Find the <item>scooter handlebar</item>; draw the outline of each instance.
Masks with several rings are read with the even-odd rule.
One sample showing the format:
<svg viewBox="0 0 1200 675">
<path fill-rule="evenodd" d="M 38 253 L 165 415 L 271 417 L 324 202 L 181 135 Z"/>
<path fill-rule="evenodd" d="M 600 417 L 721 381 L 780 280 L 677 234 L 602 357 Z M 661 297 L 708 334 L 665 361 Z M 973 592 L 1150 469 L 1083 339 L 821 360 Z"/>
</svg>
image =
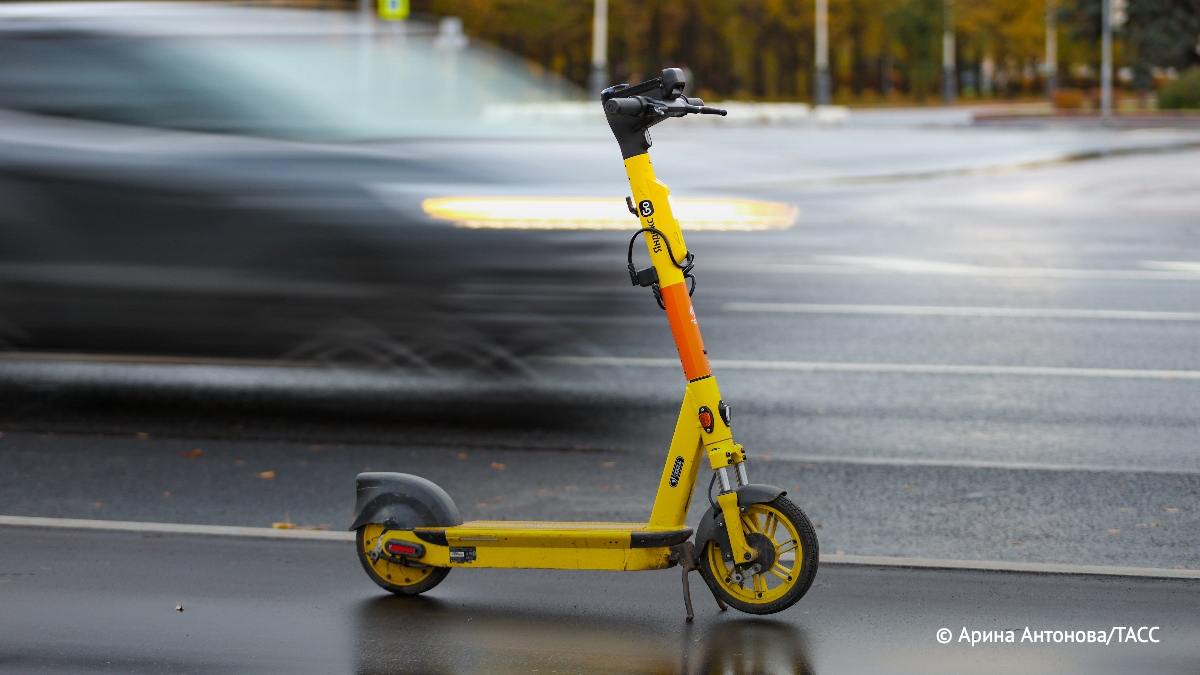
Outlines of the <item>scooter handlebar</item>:
<svg viewBox="0 0 1200 675">
<path fill-rule="evenodd" d="M 612 98 L 604 103 L 606 113 L 638 117 L 653 114 L 673 116 L 681 116 L 687 114 L 712 114 L 724 116 L 728 114 L 726 110 L 703 105 L 702 99 L 682 97 L 672 102 L 662 101 L 640 96 Z"/>
<path fill-rule="evenodd" d="M 605 111 L 610 114 L 619 114 L 631 116 L 641 116 L 645 108 L 645 104 L 642 97 L 634 96 L 636 97 L 614 98 L 606 101 L 604 105 Z"/>
</svg>

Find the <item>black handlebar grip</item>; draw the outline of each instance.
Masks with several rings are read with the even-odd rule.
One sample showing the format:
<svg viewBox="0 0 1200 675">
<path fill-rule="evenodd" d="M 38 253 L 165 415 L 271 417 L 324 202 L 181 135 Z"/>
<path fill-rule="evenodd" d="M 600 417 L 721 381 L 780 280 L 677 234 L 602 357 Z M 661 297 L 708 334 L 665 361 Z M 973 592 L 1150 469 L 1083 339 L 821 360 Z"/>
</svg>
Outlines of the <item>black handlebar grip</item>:
<svg viewBox="0 0 1200 675">
<path fill-rule="evenodd" d="M 632 97 L 626 97 L 624 98 L 614 98 L 605 102 L 604 107 L 606 113 L 611 114 L 620 114 L 634 116 L 642 115 L 645 105 L 640 98 Z"/>
</svg>

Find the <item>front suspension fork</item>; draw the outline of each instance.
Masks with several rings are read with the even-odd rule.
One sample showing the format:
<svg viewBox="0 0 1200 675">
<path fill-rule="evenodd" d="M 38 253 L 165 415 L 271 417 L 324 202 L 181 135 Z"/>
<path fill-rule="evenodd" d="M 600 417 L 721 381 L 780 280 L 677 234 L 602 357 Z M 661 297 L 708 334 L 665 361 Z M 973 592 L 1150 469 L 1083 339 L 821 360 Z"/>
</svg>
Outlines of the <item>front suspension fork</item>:
<svg viewBox="0 0 1200 675">
<path fill-rule="evenodd" d="M 717 497 L 717 504 L 720 510 L 730 546 L 730 554 L 735 564 L 749 563 L 758 558 L 758 551 L 747 542 L 742 519 L 742 511 L 738 504 L 737 494 L 733 489 L 729 475 L 731 467 L 736 474 L 737 483 L 740 487 L 749 483 L 747 470 L 745 464 L 746 459 L 745 452 L 740 444 L 733 443 L 731 451 L 720 448 L 708 448 L 710 460 L 713 464 L 724 464 L 715 468 L 721 491 Z"/>
<path fill-rule="evenodd" d="M 720 491 L 716 501 L 722 515 L 723 530 L 727 533 L 732 561 L 738 564 L 749 563 L 757 559 L 759 553 L 747 540 L 734 482 L 739 486 L 749 485 L 746 463 L 746 453 L 742 445 L 735 442 L 732 435 L 730 407 L 723 401 L 715 378 L 709 375 L 689 382 L 688 389 L 690 397 L 685 398 L 685 403 L 699 404 L 697 411 L 697 419 L 702 431 L 701 440 L 709 464 L 720 483 Z"/>
</svg>

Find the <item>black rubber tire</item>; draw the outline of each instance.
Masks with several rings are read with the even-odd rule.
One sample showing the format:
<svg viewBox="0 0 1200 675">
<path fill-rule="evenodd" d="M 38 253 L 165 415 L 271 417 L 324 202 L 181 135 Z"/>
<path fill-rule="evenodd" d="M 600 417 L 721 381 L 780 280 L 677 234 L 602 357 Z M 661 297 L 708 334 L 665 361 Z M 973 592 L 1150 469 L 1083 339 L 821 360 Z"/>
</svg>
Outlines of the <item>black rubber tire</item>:
<svg viewBox="0 0 1200 675">
<path fill-rule="evenodd" d="M 418 582 L 410 585 L 396 585 L 379 576 L 371 565 L 364 550 L 365 527 L 361 527 L 356 530 L 356 550 L 359 561 L 369 578 L 383 589 L 397 595 L 406 596 L 415 596 L 430 590 L 438 585 L 449 574 L 450 568 L 434 567 L 430 575 Z"/>
<path fill-rule="evenodd" d="M 803 553 L 803 559 L 799 578 L 794 586 L 782 597 L 768 603 L 757 604 L 745 602 L 731 595 L 716 581 L 710 568 L 707 546 L 718 546 L 715 540 L 707 542 L 705 549 L 698 552 L 700 572 L 706 583 L 715 595 L 728 605 L 748 614 L 765 615 L 780 612 L 790 607 L 802 598 L 812 585 L 817 571 L 819 555 L 817 536 L 811 523 L 802 510 L 783 495 L 766 504 L 780 512 L 793 524 L 799 537 Z"/>
</svg>

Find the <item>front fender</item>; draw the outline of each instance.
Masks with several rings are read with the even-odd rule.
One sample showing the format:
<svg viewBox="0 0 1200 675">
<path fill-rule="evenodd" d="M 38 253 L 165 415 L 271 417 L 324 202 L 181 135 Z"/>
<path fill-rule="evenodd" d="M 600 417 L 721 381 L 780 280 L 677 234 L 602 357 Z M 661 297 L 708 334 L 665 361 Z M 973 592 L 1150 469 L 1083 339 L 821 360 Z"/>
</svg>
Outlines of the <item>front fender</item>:
<svg viewBox="0 0 1200 675">
<path fill-rule="evenodd" d="M 390 529 L 412 529 L 416 527 L 443 526 L 447 527 L 459 525 L 463 522 L 457 506 L 446 492 L 433 482 L 415 475 L 387 472 L 368 472 L 359 474 L 356 479 L 356 490 L 357 494 L 354 520 L 349 529 L 355 530 L 369 523 L 383 524 Z"/>
<path fill-rule="evenodd" d="M 695 548 L 697 555 L 702 555 L 708 542 L 714 540 L 721 546 L 722 551 L 729 551 L 731 548 L 721 511 L 710 506 L 702 518 L 696 530 L 695 543 Z M 768 503 L 781 496 L 786 495 L 786 491 L 779 487 L 761 484 L 748 484 L 734 489 L 739 507 L 745 507 L 753 504 Z"/>
</svg>

